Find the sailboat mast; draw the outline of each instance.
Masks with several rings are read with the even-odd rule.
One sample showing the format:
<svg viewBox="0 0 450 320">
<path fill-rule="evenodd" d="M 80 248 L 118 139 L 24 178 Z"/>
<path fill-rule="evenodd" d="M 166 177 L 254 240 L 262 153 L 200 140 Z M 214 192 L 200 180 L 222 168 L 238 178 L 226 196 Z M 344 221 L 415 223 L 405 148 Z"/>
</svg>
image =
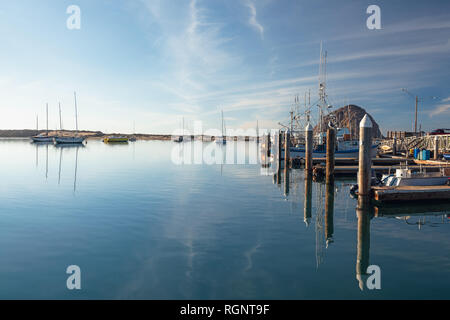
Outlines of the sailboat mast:
<svg viewBox="0 0 450 320">
<path fill-rule="evenodd" d="M 76 128 L 76 132 L 78 135 L 78 126 L 77 111 L 77 101 L 76 92 L 74 92 L 74 98 L 75 108 L 75 112 Z"/>
<path fill-rule="evenodd" d="M 37 114 L 36 116 L 36 131 L 40 130 L 39 129 L 39 119 Z"/>
<path fill-rule="evenodd" d="M 59 102 L 59 113 L 60 127 L 61 132 L 62 130 L 62 122 L 61 109 L 61 105 Z"/>
<path fill-rule="evenodd" d="M 46 134 L 48 137 L 48 102 L 46 105 Z"/>
<path fill-rule="evenodd" d="M 222 137 L 224 137 L 224 123 L 223 110 L 221 111 L 222 119 Z"/>
</svg>

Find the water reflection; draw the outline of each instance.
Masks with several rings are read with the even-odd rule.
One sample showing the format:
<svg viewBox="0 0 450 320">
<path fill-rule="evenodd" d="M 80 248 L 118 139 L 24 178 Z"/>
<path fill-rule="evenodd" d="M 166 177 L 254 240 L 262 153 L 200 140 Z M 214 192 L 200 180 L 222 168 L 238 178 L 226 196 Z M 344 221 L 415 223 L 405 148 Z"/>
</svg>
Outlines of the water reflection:
<svg viewBox="0 0 450 320">
<path fill-rule="evenodd" d="M 305 185 L 304 189 L 305 193 L 304 198 L 304 221 L 307 227 L 308 227 L 311 221 L 312 213 L 312 174 L 307 172 L 305 172 L 305 180 L 304 178 Z"/>
<path fill-rule="evenodd" d="M 333 218 L 334 216 L 334 191 L 335 193 L 334 184 L 334 180 L 332 179 L 326 185 L 325 211 L 325 230 L 326 246 L 328 247 L 329 244 L 334 242 L 333 238 L 334 228 Z"/>
<path fill-rule="evenodd" d="M 367 269 L 369 265 L 370 245 L 370 224 L 372 217 L 373 219 L 372 207 L 369 200 L 365 197 L 360 196 L 358 199 L 358 204 L 356 210 L 357 220 L 358 218 L 357 227 L 357 249 L 356 272 L 356 278 L 358 282 L 359 287 L 362 291 L 366 282 L 367 276 Z"/>
</svg>

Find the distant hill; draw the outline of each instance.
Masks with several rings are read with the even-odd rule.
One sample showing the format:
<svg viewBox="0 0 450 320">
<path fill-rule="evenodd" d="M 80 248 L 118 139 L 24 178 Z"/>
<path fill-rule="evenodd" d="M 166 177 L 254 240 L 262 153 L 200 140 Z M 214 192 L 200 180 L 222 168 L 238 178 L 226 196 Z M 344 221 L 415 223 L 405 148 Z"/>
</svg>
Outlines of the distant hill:
<svg viewBox="0 0 450 320">
<path fill-rule="evenodd" d="M 44 134 L 47 130 L 33 130 L 26 129 L 22 130 L 0 130 L 0 137 L 8 137 L 23 138 L 35 136 L 40 134 Z M 73 131 L 65 130 L 60 131 L 50 130 L 48 135 L 53 135 L 68 136 L 72 135 L 76 132 Z M 79 134 L 83 136 L 89 137 L 98 136 L 103 136 L 103 133 L 99 131 L 79 131 Z"/>
<path fill-rule="evenodd" d="M 366 112 L 363 108 L 355 105 L 347 105 L 336 110 L 331 113 L 336 119 L 337 127 L 350 129 L 354 138 L 359 138 L 359 123 L 367 113 L 373 124 L 372 134 L 373 138 L 381 138 L 382 136 L 381 132 L 378 125 L 372 116 Z M 325 116 L 322 125 L 325 129 L 330 121 L 330 116 Z M 319 130 L 319 124 L 313 129 L 316 134 Z"/>
</svg>

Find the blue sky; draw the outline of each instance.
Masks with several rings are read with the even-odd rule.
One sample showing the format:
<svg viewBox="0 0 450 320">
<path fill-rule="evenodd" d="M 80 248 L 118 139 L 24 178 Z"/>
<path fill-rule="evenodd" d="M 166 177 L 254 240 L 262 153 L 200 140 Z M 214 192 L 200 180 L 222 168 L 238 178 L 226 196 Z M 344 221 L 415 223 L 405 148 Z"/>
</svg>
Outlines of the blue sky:
<svg viewBox="0 0 450 320">
<path fill-rule="evenodd" d="M 0 63 L 0 129 L 34 128 L 38 113 L 41 128 L 45 126 L 45 103 L 50 103 L 50 127 L 56 127 L 58 122 L 57 104 L 61 101 L 64 127 L 70 129 L 74 127 L 73 90 L 78 92 L 80 128 L 110 132 L 131 132 L 135 120 L 136 131 L 150 133 L 173 133 L 184 116 L 188 127 L 193 127 L 193 120 L 202 120 L 204 128 L 220 128 L 220 109 L 224 110 L 228 128 L 253 128 L 258 118 L 261 127 L 272 128 L 280 121 L 286 122 L 295 95 L 299 95 L 302 102 L 304 93 L 310 88 L 313 102 L 317 99 L 318 67 L 320 40 L 328 52 L 328 92 L 331 103 L 337 108 L 349 102 L 361 106 L 373 115 L 383 131 L 395 129 L 411 130 L 414 114 L 414 100 L 400 90 L 404 87 L 425 100 L 420 104 L 419 122 L 424 130 L 450 126 L 450 1 L 356 1 L 218 0 L 70 0 L 22 0 L 0 2 L 0 34 L 1 38 Z M 382 30 L 370 30 L 366 27 L 367 7 L 372 4 L 380 5 Z M 68 5 L 78 5 L 81 10 L 81 30 L 69 30 L 66 26 Z"/>
</svg>

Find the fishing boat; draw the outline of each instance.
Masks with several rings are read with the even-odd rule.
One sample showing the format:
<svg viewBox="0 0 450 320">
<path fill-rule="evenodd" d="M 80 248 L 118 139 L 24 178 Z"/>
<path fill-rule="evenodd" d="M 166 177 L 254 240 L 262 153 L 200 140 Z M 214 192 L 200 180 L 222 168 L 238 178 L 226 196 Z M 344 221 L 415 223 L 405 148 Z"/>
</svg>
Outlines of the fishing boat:
<svg viewBox="0 0 450 320">
<path fill-rule="evenodd" d="M 48 123 L 48 102 L 46 105 L 46 133 L 44 134 L 40 134 L 31 138 L 33 142 L 38 143 L 52 143 L 54 139 L 54 136 L 49 136 Z M 37 131 L 38 129 L 38 117 L 37 119 Z"/>
<path fill-rule="evenodd" d="M 221 113 L 222 119 L 222 135 L 221 137 L 217 137 L 215 138 L 215 142 L 221 144 L 226 144 L 226 132 L 224 118 L 223 113 L 223 109 Z"/>
<path fill-rule="evenodd" d="M 317 127 L 318 133 L 314 136 L 312 158 L 326 158 L 326 134 L 328 127 L 336 129 L 336 143 L 335 158 L 359 158 L 359 141 L 352 138 L 349 128 L 340 128 L 336 125 L 337 121 L 336 117 L 331 111 L 332 107 L 328 102 L 328 96 L 326 92 L 327 84 L 326 66 L 327 62 L 327 51 L 324 52 L 321 43 L 320 54 L 319 77 L 319 89 L 318 94 L 319 96 L 318 105 L 319 118 Z M 290 147 L 290 156 L 293 158 L 305 158 L 305 147 L 304 142 Z M 289 130 L 294 137 L 294 126 L 293 121 L 303 117 L 291 110 L 290 115 L 291 122 L 289 126 L 281 125 Z M 310 104 L 305 113 L 306 119 L 306 123 L 310 123 L 311 117 Z M 378 145 L 373 143 L 372 148 L 372 157 L 376 156 Z M 298 108 L 298 98 L 296 98 L 297 110 Z M 328 116 L 328 125 L 325 123 Z M 305 108 L 306 106 L 306 94 L 305 96 Z M 303 134 L 304 129 L 302 129 L 300 133 Z M 284 147 L 281 154 L 284 155 Z"/>
<path fill-rule="evenodd" d="M 129 140 L 128 137 L 124 136 L 109 136 L 105 138 L 104 137 L 103 142 L 108 143 L 128 143 Z"/>
<path fill-rule="evenodd" d="M 71 136 L 59 136 L 54 138 L 55 143 L 58 144 L 82 144 L 86 138 L 82 136 L 79 136 L 78 124 L 77 113 L 77 105 L 76 92 L 74 92 L 74 97 L 75 113 L 76 131 L 75 135 Z"/>
</svg>

